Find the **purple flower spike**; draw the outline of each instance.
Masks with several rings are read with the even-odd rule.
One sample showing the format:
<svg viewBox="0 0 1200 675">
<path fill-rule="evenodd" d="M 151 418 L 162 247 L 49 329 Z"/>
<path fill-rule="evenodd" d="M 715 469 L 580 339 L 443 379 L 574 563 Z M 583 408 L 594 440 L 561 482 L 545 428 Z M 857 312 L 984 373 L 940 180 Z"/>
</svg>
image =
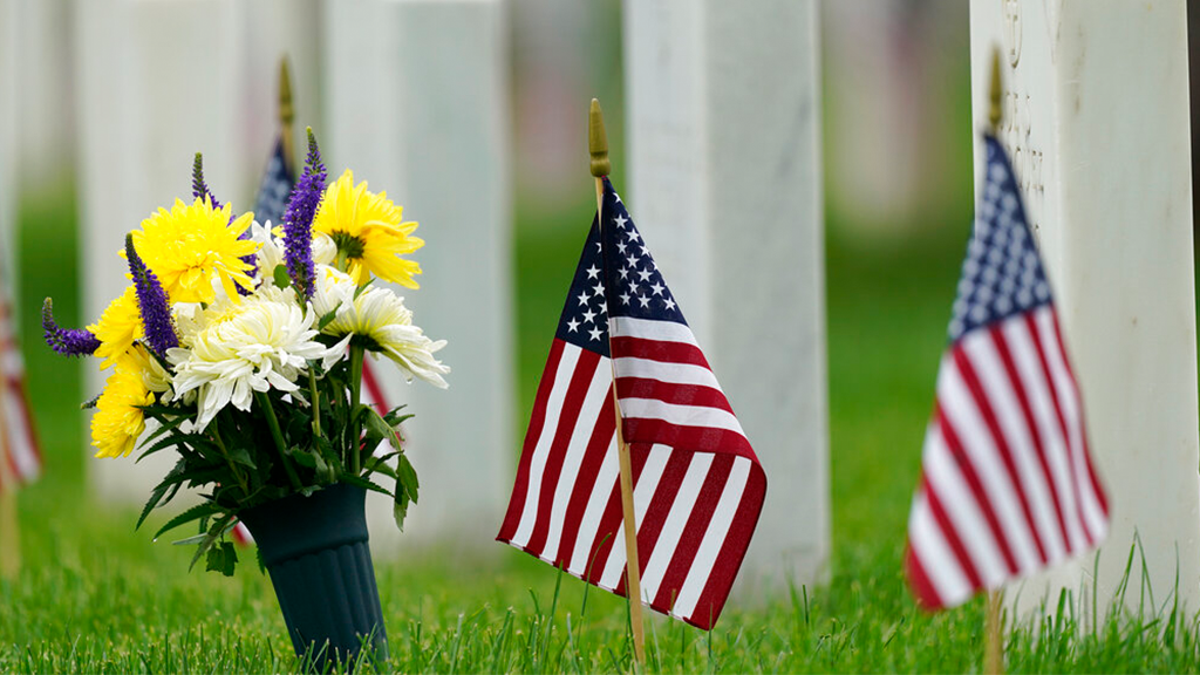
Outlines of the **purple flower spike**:
<svg viewBox="0 0 1200 675">
<path fill-rule="evenodd" d="M 203 166 L 202 153 L 197 152 L 195 155 L 192 176 L 192 187 L 194 198 L 199 199 L 206 197 L 210 200 L 214 209 L 221 209 L 221 204 L 211 192 L 206 184 L 203 173 Z"/>
<path fill-rule="evenodd" d="M 64 356 L 79 356 L 92 355 L 100 345 L 100 341 L 88 330 L 78 329 L 64 329 L 58 326 L 52 315 L 52 302 L 50 298 L 46 298 L 43 305 L 42 316 L 42 324 L 46 343 L 56 352 Z"/>
<path fill-rule="evenodd" d="M 220 209 L 222 205 L 210 191 L 204 178 L 202 153 L 197 152 L 194 160 L 192 176 L 192 187 L 194 198 L 199 199 L 206 198 L 211 202 L 213 209 Z M 251 279 L 255 277 L 257 265 L 257 259 L 255 254 L 251 254 L 240 259 L 251 267 L 246 272 Z M 250 230 L 246 229 L 238 238 L 244 240 L 250 238 Z M 238 285 L 236 290 L 242 295 L 249 295 L 251 292 Z M 236 214 L 230 214 L 230 224 L 236 218 Z"/>
<path fill-rule="evenodd" d="M 289 275 L 295 287 L 308 299 L 312 297 L 315 283 L 315 273 L 312 255 L 312 235 L 311 226 L 326 185 L 327 172 L 322 162 L 315 137 L 310 126 L 307 130 L 309 150 L 304 171 L 293 190 L 287 206 L 284 218 L 284 256 Z"/>
<path fill-rule="evenodd" d="M 131 234 L 127 234 L 125 245 L 126 255 L 134 282 L 139 309 L 144 329 L 144 342 L 154 352 L 160 356 L 164 356 L 168 349 L 178 346 L 178 340 L 173 323 L 166 294 L 154 273 L 145 265 L 136 252 Z"/>
</svg>

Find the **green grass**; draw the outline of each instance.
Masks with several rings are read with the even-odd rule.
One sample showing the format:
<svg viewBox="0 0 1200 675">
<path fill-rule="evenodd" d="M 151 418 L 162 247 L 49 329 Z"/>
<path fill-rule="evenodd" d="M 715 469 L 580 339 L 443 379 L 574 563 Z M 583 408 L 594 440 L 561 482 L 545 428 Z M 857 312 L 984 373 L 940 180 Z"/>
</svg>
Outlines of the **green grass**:
<svg viewBox="0 0 1200 675">
<path fill-rule="evenodd" d="M 875 252 L 848 249 L 834 237 L 827 252 L 833 529 L 833 557 L 828 585 L 798 589 L 763 606 L 731 605 L 711 634 L 656 616 L 648 624 L 648 670 L 656 672 L 782 672 L 977 671 L 981 668 L 984 620 L 981 600 L 932 616 L 916 609 L 905 587 L 900 564 L 909 500 L 917 477 L 921 440 L 964 234 L 952 228 Z M 47 453 L 47 477 L 19 495 L 25 568 L 17 579 L 0 583 L 0 672 L 277 672 L 297 669 L 269 580 L 251 564 L 241 566 L 233 579 L 186 569 L 189 552 L 133 531 L 134 511 L 98 507 L 83 492 L 79 366 L 54 357 L 38 343 L 36 318 L 40 297 L 53 294 L 63 323 L 78 323 L 72 203 L 60 199 L 24 213 L 22 316 L 32 395 Z M 406 672 L 616 672 L 631 667 L 625 603 L 514 551 L 505 551 L 499 567 L 425 557 L 376 568 L 393 659 L 383 668 Z M 1012 672 L 1180 672 L 1200 669 L 1197 622 L 1174 613 L 1104 623 L 1096 634 L 1084 631 L 1068 603 L 1039 626 L 1019 626 L 1008 633 L 1007 663 Z M 519 358 L 523 409 L 527 411 L 579 245 L 580 233 L 554 223 L 587 221 L 589 205 L 582 201 L 576 213 L 536 215 L 525 207 L 517 241 Z M 947 222 L 967 223 L 968 204 L 948 209 Z"/>
</svg>

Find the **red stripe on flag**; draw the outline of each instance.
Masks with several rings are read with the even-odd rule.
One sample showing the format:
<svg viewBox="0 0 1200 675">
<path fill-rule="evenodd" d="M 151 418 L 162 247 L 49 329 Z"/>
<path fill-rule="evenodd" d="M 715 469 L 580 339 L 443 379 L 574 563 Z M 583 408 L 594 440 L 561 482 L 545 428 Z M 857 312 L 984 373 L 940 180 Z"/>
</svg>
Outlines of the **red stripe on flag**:
<svg viewBox="0 0 1200 675">
<path fill-rule="evenodd" d="M 587 580 L 598 585 L 617 537 L 624 537 L 623 522 L 623 511 L 619 478 L 614 482 L 613 490 L 601 520 L 592 548 L 596 552 L 591 556 L 593 560 L 591 574 Z M 632 472 L 632 483 L 635 490 L 647 457 L 647 453 L 634 452 L 631 445 L 630 457 Z M 623 595 L 623 590 L 617 593 Z"/>
<path fill-rule="evenodd" d="M 1063 512 L 1062 499 L 1049 466 L 1043 438 L 1034 417 L 1025 384 L 1021 379 L 1006 338 L 998 325 L 994 324 L 987 329 L 1007 376 L 1010 387 L 1016 398 L 1027 430 L 1034 447 L 1034 453 L 1038 461 L 1042 476 L 1049 489 L 1060 533 L 1066 549 L 1070 551 L 1070 541 Z"/>
<path fill-rule="evenodd" d="M 711 370 L 710 366 L 701 350 L 693 344 L 677 342 L 653 340 L 624 335 L 614 335 L 611 340 L 613 358 L 635 357 L 662 362 L 698 365 Z"/>
<path fill-rule="evenodd" d="M 364 359 L 363 363 L 362 382 L 365 387 L 379 414 L 383 415 L 390 411 L 390 407 L 382 388 L 373 371 L 373 367 L 370 360 Z"/>
<path fill-rule="evenodd" d="M 615 435 L 615 410 L 610 414 L 601 414 L 598 418 L 581 464 L 566 510 L 558 553 L 555 559 L 555 566 L 565 566 L 570 564 L 586 507 L 595 486 L 604 457 Z M 611 401 L 612 391 L 611 386 L 606 396 L 607 400 Z M 610 403 L 604 407 L 604 411 L 611 411 L 612 407 Z"/>
<path fill-rule="evenodd" d="M 1000 429 L 991 406 L 989 397 L 983 388 L 969 358 L 960 345 L 955 345 L 952 352 L 956 365 L 989 432 L 998 455 L 1005 468 L 1019 503 L 1027 526 L 1031 534 L 1041 563 L 1045 565 L 1048 558 L 1025 491 L 1025 486 L 1018 473 L 1006 437 Z"/>
<path fill-rule="evenodd" d="M 597 375 L 597 370 L 602 357 L 598 353 L 582 349 L 562 405 L 563 410 L 572 412 L 560 416 L 551 447 L 566 448 L 571 441 L 587 393 Z M 531 551 L 537 551 L 539 555 L 544 551 L 555 501 L 555 493 L 566 456 L 566 452 L 550 452 L 543 471 L 535 525 L 526 548 Z M 606 371 L 603 376 L 610 376 Z"/>
<path fill-rule="evenodd" d="M 669 456 L 648 509 L 642 519 L 637 524 L 639 559 L 643 562 L 639 569 L 644 569 L 651 559 L 659 536 L 678 494 L 692 458 L 692 453 L 673 451 Z M 638 448 L 645 448 L 644 452 L 648 453 L 650 447 L 639 443 Z"/>
<path fill-rule="evenodd" d="M 624 436 L 628 442 L 649 442 L 719 454 L 731 453 L 757 462 L 757 460 L 749 443 L 742 434 L 723 429 L 708 427 L 695 427 L 676 425 L 658 418 L 633 418 L 625 417 L 623 427 Z"/>
<path fill-rule="evenodd" d="M 1018 567 L 1005 532 L 1001 526 L 972 461 L 966 454 L 954 428 L 941 409 L 940 405 L 936 405 L 934 415 L 941 435 L 950 454 L 956 461 L 959 469 L 971 493 L 984 516 L 995 541 L 1001 553 L 1010 575 L 1016 574 Z"/>
<path fill-rule="evenodd" d="M 766 490 L 766 475 L 758 464 L 752 462 L 747 484 L 719 553 L 714 562 L 708 581 L 692 614 L 685 620 L 690 624 L 709 631 L 721 612 L 746 552 L 760 516 Z"/>
<path fill-rule="evenodd" d="M 629 398 L 658 400 L 670 404 L 714 408 L 733 414 L 733 412 L 723 392 L 712 388 L 693 385 L 685 385 L 671 384 L 645 378 L 621 377 L 617 379 L 618 395 L 622 401 Z"/>
<path fill-rule="evenodd" d="M 735 458 L 730 455 L 714 455 L 687 521 L 684 527 L 674 553 L 654 599 L 654 605 L 665 611 L 670 611 L 683 585 L 690 575 L 696 555 L 715 510 Z M 697 611 L 692 614 L 699 614 L 701 604 L 697 603 Z"/>
<path fill-rule="evenodd" d="M 1110 514 L 1106 494 L 1099 481 L 1093 465 L 1086 429 L 1084 411 L 1082 405 L 1082 398 L 1079 393 L 1079 386 L 1065 348 L 1057 312 L 1052 312 L 1055 338 L 1063 363 L 1073 387 L 1076 400 L 1080 402 L 1079 409 L 1079 423 L 1083 441 L 1083 456 L 1089 475 L 1089 480 L 1094 494 L 1105 518 Z"/>
<path fill-rule="evenodd" d="M 926 496 L 934 522 L 941 531 L 956 559 L 959 567 L 967 578 L 972 588 L 980 588 L 983 583 L 978 571 L 959 535 L 957 529 L 946 512 L 937 493 L 926 477 L 922 476 L 922 487 Z"/>
<path fill-rule="evenodd" d="M 541 434 L 545 419 L 547 401 L 556 376 L 563 351 L 564 341 L 553 340 L 537 393 L 530 421 L 525 438 L 509 506 L 498 536 L 496 540 L 509 543 L 517 530 L 528 492 L 530 467 L 534 449 Z"/>
<path fill-rule="evenodd" d="M 928 610 L 940 609 L 944 604 L 930 580 L 918 556 L 910 543 L 906 548 L 905 561 L 906 576 L 911 590 L 919 605 Z"/>
<path fill-rule="evenodd" d="M 1034 345 L 1034 350 L 1037 354 L 1042 376 L 1045 381 L 1063 440 L 1064 448 L 1071 452 L 1071 428 L 1062 410 L 1060 394 L 1047 361 L 1045 350 L 1046 346 L 1034 317 L 1034 311 L 1025 313 L 1023 323 Z M 1072 477 L 1069 483 L 1073 489 L 1079 510 L 1079 521 L 1089 545 L 1094 544 L 1097 538 L 1082 515 L 1083 504 L 1082 486 L 1079 482 L 1081 478 L 1073 471 L 1067 468 Z M 1072 396 L 1075 392 L 1061 392 L 1061 396 Z M 1085 432 L 1081 429 L 1079 434 L 1086 436 Z"/>
</svg>

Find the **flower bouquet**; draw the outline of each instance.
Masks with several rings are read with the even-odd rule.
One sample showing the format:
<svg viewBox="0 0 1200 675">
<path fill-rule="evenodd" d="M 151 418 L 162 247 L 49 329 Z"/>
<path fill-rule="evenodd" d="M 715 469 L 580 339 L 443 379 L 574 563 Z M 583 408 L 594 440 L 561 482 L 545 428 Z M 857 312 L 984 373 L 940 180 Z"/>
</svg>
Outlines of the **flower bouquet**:
<svg viewBox="0 0 1200 675">
<path fill-rule="evenodd" d="M 367 542 L 363 505 L 366 489 L 392 495 L 397 526 L 418 496 L 418 478 L 401 445 L 397 426 L 407 417 L 398 409 L 380 412 L 359 401 L 364 355 L 390 358 L 405 375 L 445 388 L 447 368 L 433 356 L 446 343 L 426 338 L 399 296 L 387 287 L 372 284 L 376 278 L 415 288 L 419 265 L 406 257 L 424 244 L 412 234 L 418 224 L 401 220 L 402 210 L 382 193 L 373 193 L 348 170 L 330 185 L 310 128 L 306 166 L 290 197 L 282 226 L 255 222 L 253 213 L 238 214 L 215 199 L 205 183 L 199 155 L 193 169 L 194 202 L 156 211 L 125 237 L 123 252 L 132 282 L 86 330 L 63 329 L 55 323 L 49 298 L 42 309 L 46 342 L 61 355 L 95 355 L 109 374 L 102 394 L 84 406 L 96 408 L 90 430 L 98 458 L 174 451 L 177 464 L 153 490 L 138 521 L 139 528 L 151 510 L 169 503 L 183 487 L 199 489 L 202 501 L 170 519 L 155 536 L 189 523 L 198 524 L 198 534 L 180 542 L 198 545 L 191 565 L 204 558 L 207 569 L 232 574 L 238 556 L 228 534 L 240 518 L 258 542 L 260 562 L 269 570 L 297 653 L 329 645 L 344 659 L 367 640 L 386 655 L 386 639 Z M 392 490 L 376 481 L 380 474 L 392 479 Z"/>
</svg>

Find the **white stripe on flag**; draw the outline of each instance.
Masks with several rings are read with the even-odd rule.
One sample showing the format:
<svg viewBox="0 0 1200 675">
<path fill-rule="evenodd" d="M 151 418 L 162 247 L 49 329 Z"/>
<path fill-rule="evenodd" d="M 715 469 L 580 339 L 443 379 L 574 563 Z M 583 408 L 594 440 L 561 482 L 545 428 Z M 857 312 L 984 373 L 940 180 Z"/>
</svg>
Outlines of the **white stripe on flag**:
<svg viewBox="0 0 1200 675">
<path fill-rule="evenodd" d="M 719 499 L 705 533 L 695 554 L 671 613 L 679 618 L 691 618 L 706 587 L 720 552 L 741 502 L 750 475 L 751 461 L 738 456 L 734 460 Z"/>
<path fill-rule="evenodd" d="M 677 426 L 719 428 L 745 435 L 735 416 L 725 410 L 709 407 L 671 404 L 655 399 L 633 398 L 621 398 L 620 403 L 622 415 L 626 419 L 660 419 Z"/>
<path fill-rule="evenodd" d="M 611 370 L 598 368 L 589 385 L 575 423 L 553 498 L 548 535 L 540 557 L 552 562 L 557 558 L 565 513 L 575 486 L 581 462 L 602 412 L 612 410 L 610 391 L 612 386 Z"/>
<path fill-rule="evenodd" d="M 687 325 L 671 321 L 643 319 L 628 317 L 615 317 L 610 322 L 615 337 L 626 336 L 661 341 L 687 343 L 698 347 L 693 333 Z"/>
<path fill-rule="evenodd" d="M 974 494 L 970 491 L 937 426 L 931 424 L 927 432 L 923 454 L 923 463 L 926 479 L 937 495 L 984 583 L 990 586 L 998 584 L 1006 578 L 1007 573 L 1001 548 L 995 540 Z"/>
<path fill-rule="evenodd" d="M 615 360 L 615 370 L 617 378 L 644 378 L 672 384 L 691 385 L 711 388 L 720 391 L 720 385 L 711 370 L 702 366 L 688 364 L 663 362 L 632 357 L 620 357 Z"/>
<path fill-rule="evenodd" d="M 619 463 L 615 430 L 606 449 L 594 483 L 591 488 L 590 496 L 581 521 L 568 571 L 581 577 L 587 575 L 590 571 L 592 548 L 597 538 L 601 521 L 619 476 Z M 613 536 L 618 538 L 621 534 L 619 529 Z"/>
<path fill-rule="evenodd" d="M 643 571 L 641 580 L 644 597 L 651 603 L 656 596 L 663 578 L 671 562 L 675 557 L 677 546 L 693 510 L 712 463 L 713 455 L 706 453 L 693 453 L 678 492 L 671 506 L 655 545 L 652 555 Z"/>
<path fill-rule="evenodd" d="M 1080 410 L 1078 388 L 1067 370 L 1065 356 L 1061 350 L 1054 324 L 1052 310 L 1044 307 L 1035 313 L 1035 319 L 1050 371 L 1060 398 L 1070 440 L 1068 461 L 1075 478 L 1074 484 L 1079 495 L 1080 511 L 1089 529 L 1098 540 L 1107 532 L 1107 521 L 1092 485 L 1085 455 L 1086 451 L 1083 436 L 1086 431 Z"/>
<path fill-rule="evenodd" d="M 1021 509 L 1014 486 L 974 404 L 972 395 L 963 380 L 951 354 L 942 361 L 937 384 L 937 398 L 944 414 L 957 433 L 961 444 L 979 476 L 1016 559 L 1020 570 L 1032 570 L 1040 563 L 1032 536 Z"/>
<path fill-rule="evenodd" d="M 651 447 L 644 466 L 638 478 L 633 495 L 635 518 L 635 523 L 640 524 L 644 519 L 645 515 L 671 453 L 667 446 L 656 445 Z M 604 588 L 615 589 L 625 568 L 626 554 L 624 531 L 623 526 L 612 549 L 599 584 Z"/>
<path fill-rule="evenodd" d="M 988 397 L 998 425 L 1012 455 L 1018 474 L 1018 479 L 1025 488 L 1026 497 L 1049 562 L 1061 560 L 1065 555 L 1067 544 L 1063 539 L 1058 520 L 1057 510 L 1047 479 L 1036 456 L 1037 452 L 1000 356 L 987 330 L 977 330 L 966 334 L 959 343 L 968 356 Z"/>
<path fill-rule="evenodd" d="M 520 547 L 527 546 L 536 522 L 540 496 L 540 488 L 550 449 L 558 428 L 560 415 L 563 410 L 563 404 L 574 371 L 582 350 L 568 343 L 564 343 L 558 367 L 555 373 L 552 388 L 547 400 L 544 423 L 530 462 L 529 479 L 526 496 L 518 528 L 512 539 L 513 544 Z"/>
<path fill-rule="evenodd" d="M 925 495 L 920 493 L 914 503 L 909 525 L 909 535 L 912 551 L 920 560 L 930 582 L 942 602 L 942 606 L 954 606 L 969 597 L 973 590 L 933 517 Z"/>
</svg>

